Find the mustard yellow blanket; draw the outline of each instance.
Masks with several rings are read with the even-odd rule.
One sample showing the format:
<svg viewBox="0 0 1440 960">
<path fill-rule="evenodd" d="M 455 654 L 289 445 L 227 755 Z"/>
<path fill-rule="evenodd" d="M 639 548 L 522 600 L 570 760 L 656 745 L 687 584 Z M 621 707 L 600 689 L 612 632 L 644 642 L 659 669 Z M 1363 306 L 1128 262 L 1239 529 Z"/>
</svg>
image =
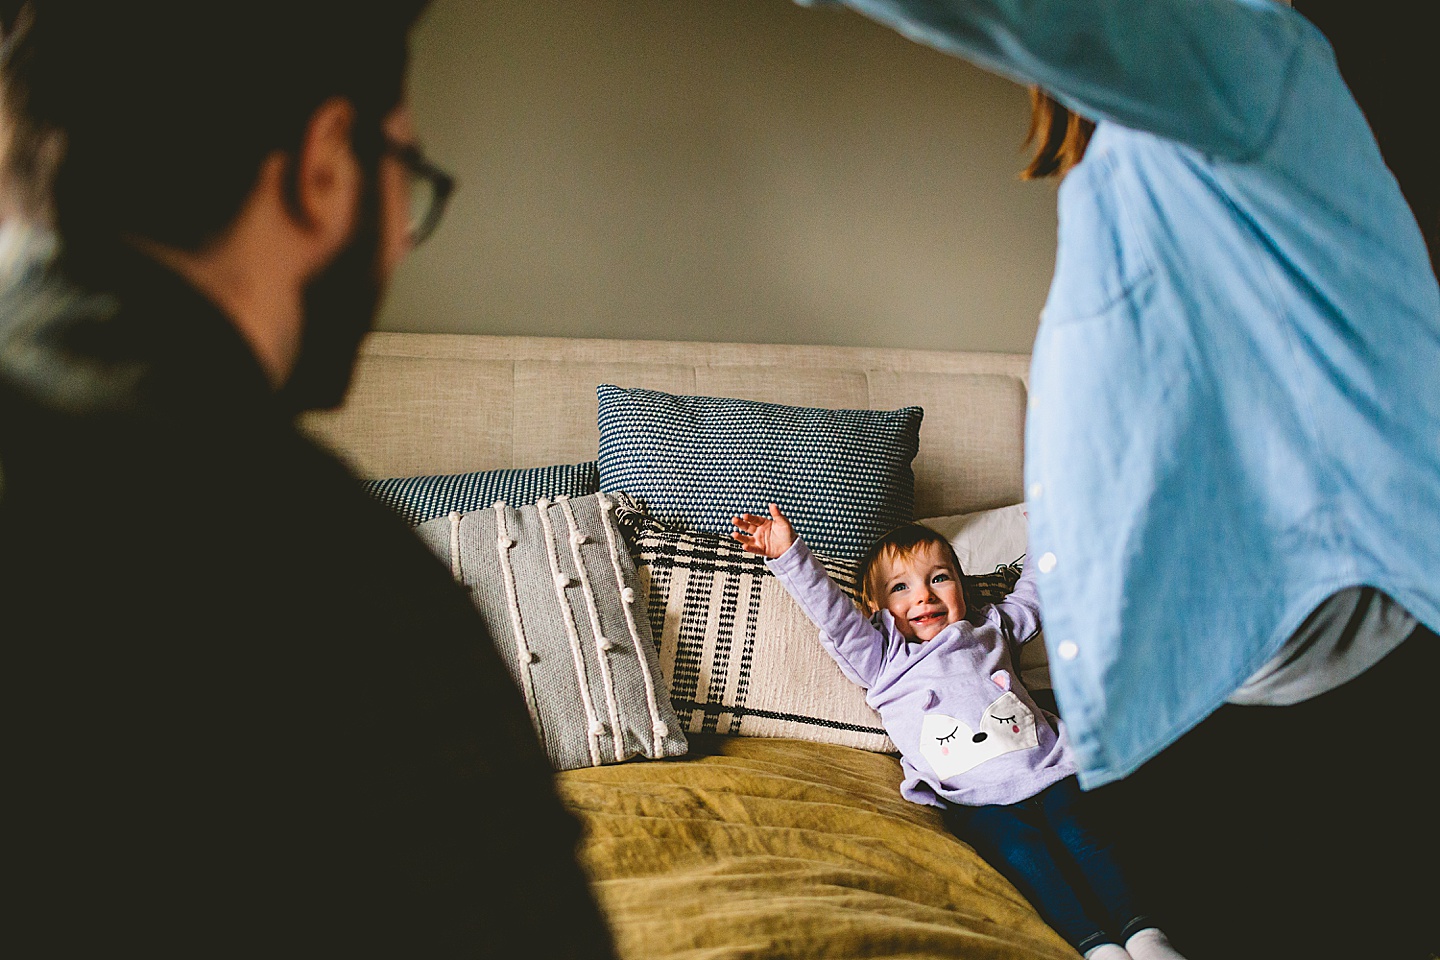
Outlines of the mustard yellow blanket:
<svg viewBox="0 0 1440 960">
<path fill-rule="evenodd" d="M 566 772 L 557 778 L 561 795 L 588 830 L 581 854 L 625 960 L 715 960 L 773 958 L 973 958 L 977 960 L 1077 960 L 1074 951 L 1044 924 L 1008 882 L 942 827 L 938 812 L 903 801 L 898 794 L 900 767 L 895 757 L 804 741 L 691 735 L 691 756 L 673 761 L 636 763 Z"/>
</svg>

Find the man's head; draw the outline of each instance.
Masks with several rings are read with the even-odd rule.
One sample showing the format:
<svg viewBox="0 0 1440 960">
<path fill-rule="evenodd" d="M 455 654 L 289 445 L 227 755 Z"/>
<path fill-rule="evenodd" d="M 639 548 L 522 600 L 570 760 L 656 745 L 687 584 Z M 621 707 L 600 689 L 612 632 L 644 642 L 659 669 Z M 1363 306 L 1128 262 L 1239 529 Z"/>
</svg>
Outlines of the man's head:
<svg viewBox="0 0 1440 960">
<path fill-rule="evenodd" d="M 404 253 L 410 168 L 401 157 L 414 138 L 403 96 L 409 31 L 424 5 L 423 0 L 380 0 L 360 6 L 341 0 L 251 0 L 247 3 L 183 0 L 30 0 L 4 3 L 0 87 L 4 139 L 3 214 L 46 225 L 59 236 L 68 268 L 82 281 L 102 271 L 117 243 L 134 245 L 172 266 L 204 264 L 248 233 L 286 233 L 270 245 L 248 240 L 247 263 L 286 268 L 303 287 L 304 319 L 280 377 L 298 407 L 338 401 L 359 339 L 371 321 L 385 279 Z M 263 190 L 275 197 L 268 206 L 256 199 Z M 224 305 L 225 295 L 196 283 Z M 193 280 L 205 272 L 182 269 Z"/>
</svg>

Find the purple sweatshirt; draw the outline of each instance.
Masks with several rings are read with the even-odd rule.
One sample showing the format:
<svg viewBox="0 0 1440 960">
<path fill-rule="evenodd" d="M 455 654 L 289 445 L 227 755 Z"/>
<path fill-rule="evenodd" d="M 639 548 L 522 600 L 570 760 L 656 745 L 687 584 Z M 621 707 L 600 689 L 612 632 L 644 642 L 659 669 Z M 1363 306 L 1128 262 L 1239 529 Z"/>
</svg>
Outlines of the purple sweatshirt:
<svg viewBox="0 0 1440 960">
<path fill-rule="evenodd" d="M 974 610 L 927 642 L 909 641 L 899 632 L 889 611 L 882 611 L 872 623 L 833 582 L 799 539 L 789 550 L 766 564 L 821 631 L 820 641 L 848 678 L 867 689 L 866 701 L 879 713 L 888 734 L 900 750 L 905 777 L 900 791 L 908 801 L 939 807 L 940 802 L 972 806 L 1016 803 L 1077 772 L 1059 718 L 1039 708 L 1018 680 L 1010 649 L 1033 638 L 1040 630 L 1038 596 L 1029 564 L 1012 593 L 1001 603 Z"/>
</svg>

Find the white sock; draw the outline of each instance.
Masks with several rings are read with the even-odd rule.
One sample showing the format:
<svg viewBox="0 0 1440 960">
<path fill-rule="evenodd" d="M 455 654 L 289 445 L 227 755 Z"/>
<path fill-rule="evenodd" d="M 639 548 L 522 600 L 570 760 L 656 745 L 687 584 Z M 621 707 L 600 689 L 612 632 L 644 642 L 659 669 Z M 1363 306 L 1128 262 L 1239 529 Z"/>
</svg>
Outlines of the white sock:
<svg viewBox="0 0 1440 960">
<path fill-rule="evenodd" d="M 1136 932 L 1125 943 L 1126 950 L 1134 960 L 1185 960 L 1184 956 L 1173 947 L 1166 936 L 1159 928 L 1149 927 Z"/>
<path fill-rule="evenodd" d="M 1131 956 L 1125 949 L 1114 943 L 1104 943 L 1092 948 L 1084 954 L 1084 960 L 1132 960 Z"/>
</svg>

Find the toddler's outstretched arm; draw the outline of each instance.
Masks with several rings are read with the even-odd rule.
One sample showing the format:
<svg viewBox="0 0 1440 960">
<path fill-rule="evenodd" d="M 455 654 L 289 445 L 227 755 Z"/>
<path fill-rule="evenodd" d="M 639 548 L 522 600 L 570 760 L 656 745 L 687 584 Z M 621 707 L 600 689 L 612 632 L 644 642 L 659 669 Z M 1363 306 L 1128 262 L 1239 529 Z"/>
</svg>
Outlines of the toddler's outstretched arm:
<svg viewBox="0 0 1440 960">
<path fill-rule="evenodd" d="M 738 530 L 732 535 L 749 552 L 765 557 L 770 570 L 801 607 L 809 619 L 820 628 L 820 642 L 850 680 L 868 689 L 879 676 L 886 656 L 884 637 L 830 578 L 821 563 L 813 557 L 777 505 L 771 503 L 768 517 L 746 513 L 731 520 Z"/>
<path fill-rule="evenodd" d="M 1036 582 L 1035 567 L 1027 555 L 1023 574 L 1010 594 L 996 605 L 996 609 L 1003 615 L 1007 632 L 1012 642 L 1022 644 L 1033 638 L 1042 628 L 1038 593 Z"/>
</svg>

